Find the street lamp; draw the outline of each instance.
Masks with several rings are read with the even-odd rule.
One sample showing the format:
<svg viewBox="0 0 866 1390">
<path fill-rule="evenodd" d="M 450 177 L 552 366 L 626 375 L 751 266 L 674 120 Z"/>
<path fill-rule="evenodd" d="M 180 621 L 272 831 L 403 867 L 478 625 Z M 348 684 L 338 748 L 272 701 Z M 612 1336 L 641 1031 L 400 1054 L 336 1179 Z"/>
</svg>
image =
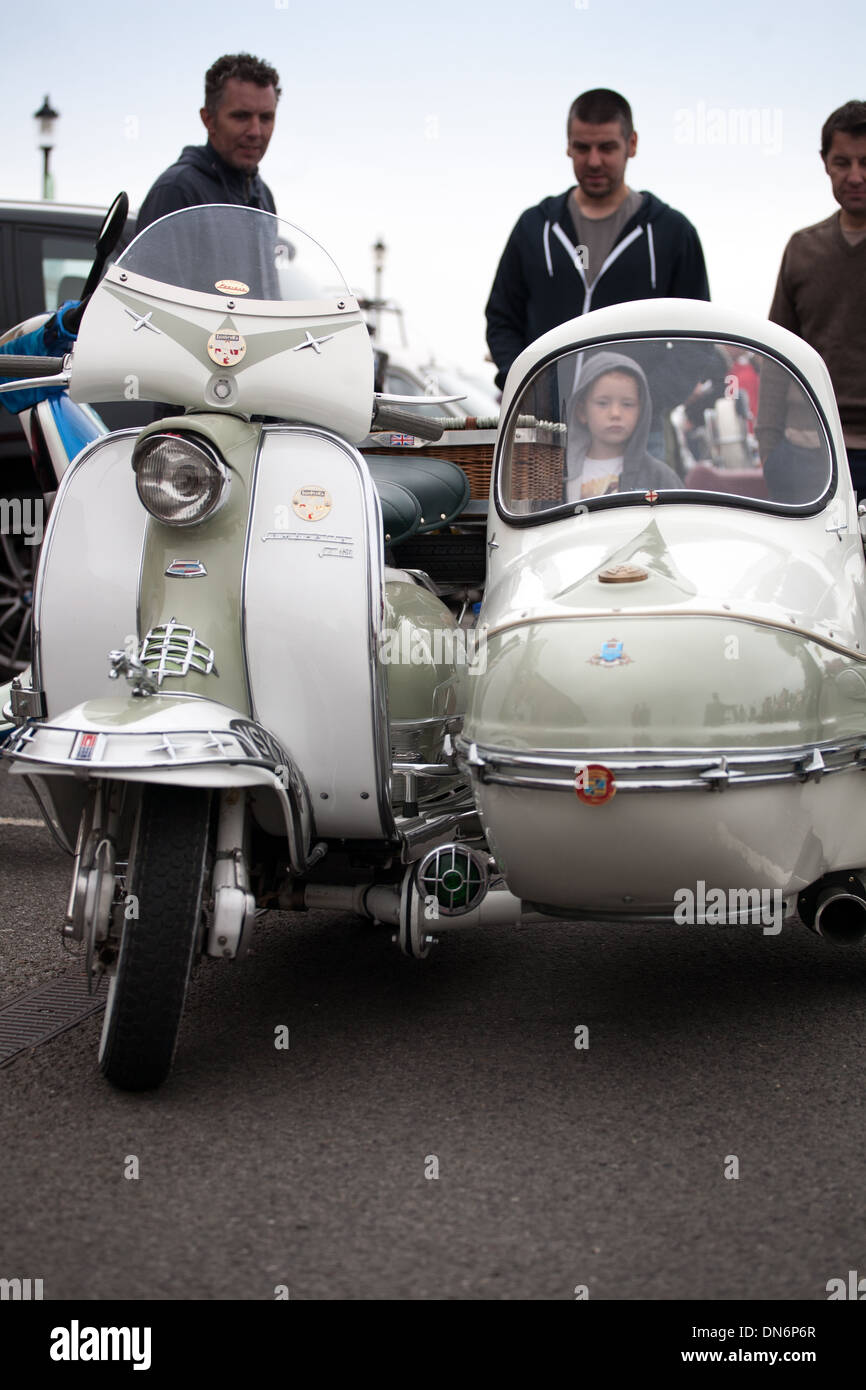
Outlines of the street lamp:
<svg viewBox="0 0 866 1390">
<path fill-rule="evenodd" d="M 380 327 L 380 312 L 382 304 L 382 279 L 387 248 L 381 235 L 372 248 L 374 264 L 374 326 L 375 336 L 379 337 Z"/>
<path fill-rule="evenodd" d="M 46 200 L 53 199 L 53 178 L 50 172 L 49 163 L 51 151 L 54 145 L 55 131 L 55 126 L 60 114 L 51 107 L 48 95 L 46 94 L 41 108 L 34 114 L 37 130 L 37 147 L 41 150 L 43 157 L 43 186 L 42 197 Z"/>
</svg>

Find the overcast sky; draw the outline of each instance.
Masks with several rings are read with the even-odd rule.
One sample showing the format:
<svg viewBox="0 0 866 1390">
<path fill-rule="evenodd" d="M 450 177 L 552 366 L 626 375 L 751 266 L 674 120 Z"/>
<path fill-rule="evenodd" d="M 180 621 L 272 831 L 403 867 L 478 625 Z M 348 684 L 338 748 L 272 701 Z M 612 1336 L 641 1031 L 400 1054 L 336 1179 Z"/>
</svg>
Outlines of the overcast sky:
<svg viewBox="0 0 866 1390">
<path fill-rule="evenodd" d="M 279 68 L 283 89 L 275 133 L 261 169 L 282 214 L 324 243 L 354 288 L 372 290 L 370 245 L 382 235 L 389 248 L 384 291 L 404 304 L 413 340 L 473 371 L 485 357 L 483 308 L 508 232 L 522 209 L 574 183 L 565 148 L 565 119 L 572 97 L 592 86 L 610 86 L 624 93 L 633 107 L 640 145 L 626 175 L 631 187 L 651 190 L 692 219 L 703 241 L 714 300 L 764 315 L 768 309 L 782 249 L 791 231 L 827 216 L 836 208 L 818 154 L 821 124 L 833 108 L 864 93 L 862 0 L 731 0 L 714 6 L 685 0 L 530 0 L 348 3 L 344 0 L 152 0 L 134 5 L 105 0 L 36 0 L 4 9 L 4 132 L 0 197 L 32 199 L 40 196 L 40 161 L 31 118 L 46 92 L 62 116 L 53 160 L 57 200 L 105 205 L 122 186 L 137 207 L 154 178 L 188 145 L 206 139 L 199 117 L 204 71 L 221 53 L 248 50 Z"/>
</svg>

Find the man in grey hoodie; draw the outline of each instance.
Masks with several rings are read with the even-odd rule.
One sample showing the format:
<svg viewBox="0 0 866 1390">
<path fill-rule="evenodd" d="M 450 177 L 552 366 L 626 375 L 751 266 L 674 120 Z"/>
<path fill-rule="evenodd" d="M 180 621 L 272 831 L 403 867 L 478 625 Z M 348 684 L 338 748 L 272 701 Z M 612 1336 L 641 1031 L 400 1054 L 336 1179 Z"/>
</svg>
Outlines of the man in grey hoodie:
<svg viewBox="0 0 866 1390">
<path fill-rule="evenodd" d="M 683 487 L 682 481 L 668 465 L 647 452 L 647 444 L 652 416 L 652 404 L 646 377 L 641 367 L 630 357 L 610 351 L 599 351 L 590 356 L 580 355 L 575 376 L 575 388 L 567 407 L 567 439 L 565 501 L 580 501 L 617 492 Z"/>
<path fill-rule="evenodd" d="M 272 194 L 257 172 L 273 132 L 277 103 L 281 93 L 277 71 L 250 54 L 225 55 L 214 63 L 205 76 L 205 103 L 199 112 L 209 136 L 205 146 L 185 146 L 177 162 L 160 175 L 144 199 L 137 220 L 137 232 L 164 215 L 191 206 L 223 203 L 255 207 L 274 214 L 276 210 Z"/>
</svg>

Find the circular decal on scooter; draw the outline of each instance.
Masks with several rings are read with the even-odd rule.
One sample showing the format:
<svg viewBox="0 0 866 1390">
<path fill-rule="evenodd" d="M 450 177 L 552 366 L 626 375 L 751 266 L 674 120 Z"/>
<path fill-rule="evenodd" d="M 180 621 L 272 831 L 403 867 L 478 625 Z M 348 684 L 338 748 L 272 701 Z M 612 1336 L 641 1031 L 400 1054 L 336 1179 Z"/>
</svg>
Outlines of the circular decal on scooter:
<svg viewBox="0 0 866 1390">
<path fill-rule="evenodd" d="M 332 506 L 332 498 L 327 490 L 317 485 L 308 485 L 298 489 L 293 496 L 292 502 L 293 510 L 300 519 L 313 522 L 321 520 L 329 514 Z"/>
<path fill-rule="evenodd" d="M 575 791 L 578 799 L 587 805 L 598 806 L 607 803 L 614 797 L 616 790 L 615 776 L 611 770 L 600 764 L 578 764 L 575 770 Z"/>
<path fill-rule="evenodd" d="M 238 365 L 245 355 L 247 347 L 246 340 L 239 332 L 224 330 L 211 334 L 207 343 L 207 352 L 212 361 L 223 367 L 229 367 Z"/>
<path fill-rule="evenodd" d="M 229 295 L 244 295 L 249 293 L 249 286 L 242 281 L 230 279 L 221 279 L 215 283 L 215 288 L 222 293 Z"/>
</svg>

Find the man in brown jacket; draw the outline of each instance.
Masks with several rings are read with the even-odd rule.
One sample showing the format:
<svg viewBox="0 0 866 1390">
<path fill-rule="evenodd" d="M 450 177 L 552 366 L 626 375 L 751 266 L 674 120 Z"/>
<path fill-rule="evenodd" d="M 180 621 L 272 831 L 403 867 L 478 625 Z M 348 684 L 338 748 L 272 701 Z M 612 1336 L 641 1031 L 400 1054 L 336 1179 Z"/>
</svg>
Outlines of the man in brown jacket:
<svg viewBox="0 0 866 1390">
<path fill-rule="evenodd" d="M 822 129 L 821 156 L 840 210 L 821 222 L 794 233 L 784 251 L 769 318 L 800 336 L 819 352 L 826 362 L 837 398 L 851 473 L 858 499 L 866 495 L 866 102 L 851 100 L 830 114 Z M 757 432 L 763 459 L 786 438 L 788 444 L 799 444 L 797 422 L 785 418 L 785 400 L 780 398 L 772 372 L 762 381 Z"/>
</svg>

